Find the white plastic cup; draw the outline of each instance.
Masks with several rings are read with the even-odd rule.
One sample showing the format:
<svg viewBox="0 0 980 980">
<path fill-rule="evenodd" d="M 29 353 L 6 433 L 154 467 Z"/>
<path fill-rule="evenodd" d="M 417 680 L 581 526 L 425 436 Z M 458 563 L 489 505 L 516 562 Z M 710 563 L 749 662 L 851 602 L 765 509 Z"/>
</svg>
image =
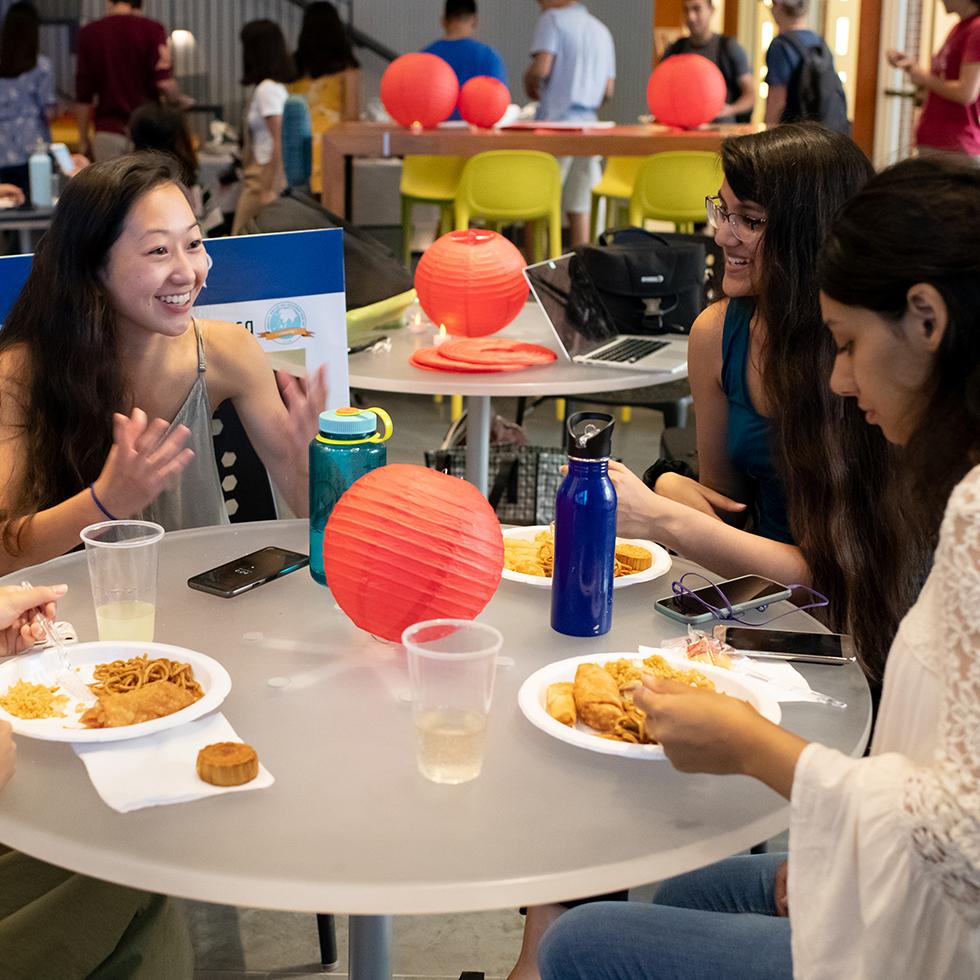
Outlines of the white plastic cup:
<svg viewBox="0 0 980 980">
<path fill-rule="evenodd" d="M 85 545 L 99 638 L 104 641 L 130 640 L 148 642 L 154 639 L 159 543 L 164 534 L 164 528 L 154 522 L 131 520 L 98 522 L 83 529 L 80 536 Z"/>
<path fill-rule="evenodd" d="M 413 702 L 418 768 L 425 777 L 437 783 L 457 784 L 475 779 L 482 769 L 487 721 L 495 679 L 497 656 L 502 644 L 502 634 L 493 627 L 472 620 L 438 619 L 417 623 L 404 630 L 401 638 L 407 654 Z"/>
</svg>

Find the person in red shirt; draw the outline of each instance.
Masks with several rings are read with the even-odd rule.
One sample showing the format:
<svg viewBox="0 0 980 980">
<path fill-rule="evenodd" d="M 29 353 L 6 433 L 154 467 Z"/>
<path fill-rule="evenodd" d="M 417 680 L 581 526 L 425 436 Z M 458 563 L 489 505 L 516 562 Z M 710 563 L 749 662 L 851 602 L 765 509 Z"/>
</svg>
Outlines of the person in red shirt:
<svg viewBox="0 0 980 980">
<path fill-rule="evenodd" d="M 175 101 L 178 96 L 176 83 L 173 79 L 166 32 L 162 24 L 141 15 L 142 0 L 108 1 L 107 16 L 81 27 L 77 40 L 76 93 L 76 115 L 84 156 L 100 161 L 129 152 L 130 148 L 126 128 L 131 113 L 145 103 L 159 100 L 161 95 Z M 90 118 L 94 121 L 94 139 L 89 132 Z"/>
<path fill-rule="evenodd" d="M 916 133 L 917 148 L 961 152 L 973 156 L 980 164 L 980 0 L 942 0 L 947 12 L 961 17 L 933 59 L 930 71 L 921 67 L 909 55 L 896 51 L 889 51 L 887 56 L 891 66 L 903 69 L 914 84 L 928 91 Z"/>
</svg>

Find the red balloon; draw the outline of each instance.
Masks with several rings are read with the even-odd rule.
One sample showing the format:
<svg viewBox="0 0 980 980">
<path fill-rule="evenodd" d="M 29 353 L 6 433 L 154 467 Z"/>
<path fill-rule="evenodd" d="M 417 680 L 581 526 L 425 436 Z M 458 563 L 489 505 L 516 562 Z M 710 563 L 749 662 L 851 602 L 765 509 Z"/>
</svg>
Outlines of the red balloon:
<svg viewBox="0 0 980 980">
<path fill-rule="evenodd" d="M 467 81 L 460 90 L 458 102 L 459 112 L 463 119 L 473 125 L 484 128 L 491 128 L 500 120 L 510 103 L 509 89 L 498 79 L 488 76 L 475 76 Z"/>
<path fill-rule="evenodd" d="M 499 584 L 503 563 L 503 543 L 499 520 L 485 497 L 469 482 L 419 465 L 393 464 L 376 469 L 357 480 L 335 505 L 324 533 L 324 568 L 328 586 L 338 605 L 357 626 L 381 638 L 398 642 L 404 629 L 413 623 L 434 618 L 474 618 L 484 608 Z"/>
<path fill-rule="evenodd" d="M 681 128 L 693 128 L 714 119 L 725 105 L 727 89 L 723 75 L 716 65 L 703 56 L 695 54 L 681 54 L 665 59 L 652 71 L 647 88 L 647 102 L 651 112 L 660 123 Z"/>
<path fill-rule="evenodd" d="M 457 336 L 485 336 L 500 330 L 515 318 L 527 300 L 528 286 L 523 274 L 525 263 L 520 251 L 498 233 L 483 228 L 449 232 L 437 240 L 423 253 L 416 269 L 415 286 L 421 308 L 434 323 L 444 325 L 448 333 Z"/>
<path fill-rule="evenodd" d="M 458 78 L 450 65 L 438 56 L 427 53 L 410 53 L 395 59 L 384 72 L 381 79 L 380 96 L 385 108 L 395 121 L 406 127 L 432 128 L 450 116 L 455 108 L 459 92 Z"/>
</svg>

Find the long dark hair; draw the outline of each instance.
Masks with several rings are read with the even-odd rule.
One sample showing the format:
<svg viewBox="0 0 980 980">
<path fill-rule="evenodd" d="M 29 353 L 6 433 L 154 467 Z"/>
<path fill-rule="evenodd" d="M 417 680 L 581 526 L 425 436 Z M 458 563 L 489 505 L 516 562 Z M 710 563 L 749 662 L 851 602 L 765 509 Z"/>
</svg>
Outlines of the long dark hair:
<svg viewBox="0 0 980 980">
<path fill-rule="evenodd" d="M 880 507 L 893 467 L 892 452 L 878 430 L 868 426 L 856 406 L 833 395 L 828 386 L 834 358 L 833 341 L 822 322 L 816 273 L 818 251 L 838 210 L 874 173 L 869 161 L 851 139 L 815 124 L 790 124 L 749 136 L 725 139 L 720 153 L 726 180 L 739 198 L 753 201 L 765 208 L 767 220 L 762 240 L 757 309 L 766 329 L 762 357 L 762 381 L 770 418 L 774 463 L 785 490 L 791 532 L 811 571 L 813 585 L 830 598 L 827 620 L 833 628 L 852 632 L 865 669 L 873 680 L 878 678 L 897 623 L 910 602 L 908 589 L 883 596 L 876 576 L 880 561 L 899 555 L 893 523 L 880 517 Z"/>
<path fill-rule="evenodd" d="M 257 85 L 267 78 L 282 83 L 292 82 L 296 77 L 295 67 L 279 25 L 269 19 L 259 19 L 245 24 L 239 34 L 242 45 L 243 70 L 242 85 Z"/>
<path fill-rule="evenodd" d="M 335 6 L 327 0 L 319 0 L 308 5 L 305 10 L 294 59 L 296 70 L 300 77 L 307 76 L 314 79 L 361 67 L 351 47 L 345 26 L 342 22 Z"/>
<path fill-rule="evenodd" d="M 840 213 L 821 253 L 818 273 L 821 290 L 841 304 L 868 309 L 897 324 L 905 312 L 907 292 L 915 283 L 929 283 L 943 296 L 949 319 L 924 390 L 926 408 L 901 454 L 902 468 L 895 495 L 906 502 L 911 518 L 902 529 L 904 538 L 918 540 L 920 549 L 934 550 L 945 506 L 952 489 L 980 458 L 980 222 L 980 170 L 969 161 L 926 156 L 895 165 L 874 178 Z M 894 574 L 896 562 L 882 561 L 879 576 L 886 580 Z"/>
<path fill-rule="evenodd" d="M 26 0 L 20 0 L 9 7 L 0 32 L 0 78 L 15 78 L 35 68 L 37 63 L 39 50 L 39 16 L 34 6 Z"/>
<path fill-rule="evenodd" d="M 64 501 L 98 478 L 112 444 L 112 412 L 131 410 L 132 393 L 128 391 L 119 360 L 116 317 L 103 281 L 108 253 L 122 231 L 126 219 L 137 199 L 160 185 L 172 183 L 182 188 L 179 162 L 169 155 L 143 152 L 88 166 L 66 184 L 49 228 L 38 244 L 29 277 L 6 319 L 0 335 L 0 355 L 11 352 L 22 367 L 20 381 L 6 385 L 0 396 L 22 402 L 24 478 L 7 510 L 1 514 L 3 543 L 9 554 L 17 553 L 24 522 L 19 519 Z"/>
<path fill-rule="evenodd" d="M 185 185 L 192 186 L 197 183 L 199 163 L 185 114 L 181 109 L 151 101 L 138 108 L 131 114 L 128 124 L 129 134 L 135 150 L 156 150 L 173 154 L 180 161 L 183 170 L 182 180 Z"/>
</svg>

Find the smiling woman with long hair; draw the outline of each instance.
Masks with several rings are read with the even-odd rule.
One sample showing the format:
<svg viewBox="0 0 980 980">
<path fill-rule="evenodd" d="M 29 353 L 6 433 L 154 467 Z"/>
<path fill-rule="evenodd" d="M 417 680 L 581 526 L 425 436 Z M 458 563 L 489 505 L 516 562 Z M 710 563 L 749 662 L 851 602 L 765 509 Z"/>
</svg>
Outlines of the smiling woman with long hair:
<svg viewBox="0 0 980 980">
<path fill-rule="evenodd" d="M 885 651 L 927 568 L 926 543 L 906 536 L 901 542 L 883 512 L 892 506 L 884 492 L 892 466 L 892 453 L 878 432 L 866 426 L 857 407 L 833 397 L 824 383 L 833 362 L 834 347 L 821 322 L 816 275 L 817 251 L 837 210 L 873 173 L 869 162 L 852 140 L 814 124 L 789 124 L 755 135 L 725 139 L 720 152 L 724 181 L 709 213 L 725 255 L 723 287 L 728 298 L 708 308 L 696 321 L 690 336 L 689 369 L 696 410 L 699 482 L 668 472 L 658 476 L 653 493 L 621 464 L 610 463 L 610 473 L 618 489 L 620 533 L 653 538 L 726 578 L 756 572 L 781 582 L 809 584 L 829 597 L 828 624 L 855 635 L 859 657 L 873 684 L 880 681 Z M 728 523 L 745 511 L 752 517 L 747 531 Z M 882 564 L 896 571 L 883 579 L 878 573 Z"/>
<path fill-rule="evenodd" d="M 208 260 L 175 158 L 147 151 L 87 167 L 69 182 L 35 255 L 31 272 L 0 333 L 0 572 L 59 556 L 77 545 L 80 528 L 109 516 L 120 518 L 141 515 L 173 529 L 227 522 L 214 457 L 210 420 L 214 407 L 231 398 L 257 451 L 295 513 L 306 513 L 307 446 L 326 396 L 321 372 L 312 380 L 308 395 L 294 382 L 286 383 L 282 397 L 259 343 L 238 324 L 196 320 L 192 309 L 208 274 Z"/>
</svg>

